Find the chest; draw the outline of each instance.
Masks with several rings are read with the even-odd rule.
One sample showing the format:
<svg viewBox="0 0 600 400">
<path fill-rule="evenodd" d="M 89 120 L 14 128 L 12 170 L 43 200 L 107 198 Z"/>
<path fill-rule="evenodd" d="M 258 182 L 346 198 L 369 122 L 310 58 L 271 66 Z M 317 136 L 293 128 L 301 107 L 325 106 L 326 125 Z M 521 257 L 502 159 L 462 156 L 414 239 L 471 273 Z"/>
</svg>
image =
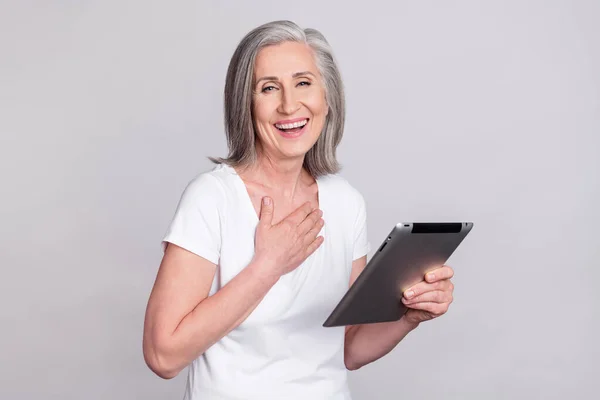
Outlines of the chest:
<svg viewBox="0 0 600 400">
<path fill-rule="evenodd" d="M 269 291 L 252 313 L 240 327 L 242 329 L 266 324 L 291 323 L 299 323 L 322 324 L 339 300 L 348 289 L 352 262 L 352 246 L 351 231 L 348 219 L 338 210 L 329 206 L 326 201 L 326 195 L 322 195 L 321 207 L 326 224 L 320 233 L 324 238 L 324 243 L 295 270 L 283 276 Z M 254 239 L 258 218 L 249 214 L 260 204 L 260 196 L 256 205 L 253 200 L 254 209 L 247 203 L 229 203 L 227 209 L 227 217 L 223 222 L 222 231 L 221 256 L 214 286 L 215 291 L 224 286 L 250 263 L 254 255 Z"/>
<path fill-rule="evenodd" d="M 310 203 L 314 209 L 319 208 L 319 197 L 317 192 L 313 188 L 305 189 L 295 194 L 293 199 L 290 199 L 276 193 L 249 185 L 247 192 L 253 208 L 256 215 L 260 218 L 261 204 L 263 197 L 267 196 L 273 199 L 274 208 L 273 223 L 276 224 L 292 213 L 306 202 L 310 202 Z"/>
</svg>

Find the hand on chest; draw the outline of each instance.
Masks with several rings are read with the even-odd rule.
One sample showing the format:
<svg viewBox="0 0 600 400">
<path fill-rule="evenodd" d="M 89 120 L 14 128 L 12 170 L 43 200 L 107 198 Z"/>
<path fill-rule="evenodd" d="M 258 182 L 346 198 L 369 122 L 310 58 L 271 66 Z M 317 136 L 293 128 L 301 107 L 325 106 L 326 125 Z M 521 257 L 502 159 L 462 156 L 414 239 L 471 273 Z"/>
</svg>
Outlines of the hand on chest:
<svg viewBox="0 0 600 400">
<path fill-rule="evenodd" d="M 313 209 L 319 209 L 319 204 L 318 193 L 314 190 L 305 190 L 295 193 L 293 197 L 260 188 L 253 185 L 248 185 L 248 193 L 257 216 L 260 218 L 261 202 L 264 196 L 269 196 L 273 201 L 274 208 L 273 211 L 273 224 L 277 224 L 294 212 L 305 203 L 309 201 Z"/>
</svg>

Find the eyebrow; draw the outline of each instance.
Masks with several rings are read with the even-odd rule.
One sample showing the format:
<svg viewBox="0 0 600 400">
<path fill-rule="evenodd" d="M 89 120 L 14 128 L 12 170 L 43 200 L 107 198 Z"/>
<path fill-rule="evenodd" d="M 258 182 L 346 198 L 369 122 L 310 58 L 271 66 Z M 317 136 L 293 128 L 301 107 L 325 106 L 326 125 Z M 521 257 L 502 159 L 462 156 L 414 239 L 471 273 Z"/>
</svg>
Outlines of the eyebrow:
<svg viewBox="0 0 600 400">
<path fill-rule="evenodd" d="M 266 77 L 262 77 L 256 81 L 255 85 L 258 85 L 258 83 L 264 80 L 271 81 L 279 81 L 278 77 L 274 76 L 264 76 Z M 297 72 L 292 75 L 293 78 L 310 75 L 314 77 L 316 76 L 311 72 L 309 71 L 303 71 L 301 72 Z"/>
</svg>

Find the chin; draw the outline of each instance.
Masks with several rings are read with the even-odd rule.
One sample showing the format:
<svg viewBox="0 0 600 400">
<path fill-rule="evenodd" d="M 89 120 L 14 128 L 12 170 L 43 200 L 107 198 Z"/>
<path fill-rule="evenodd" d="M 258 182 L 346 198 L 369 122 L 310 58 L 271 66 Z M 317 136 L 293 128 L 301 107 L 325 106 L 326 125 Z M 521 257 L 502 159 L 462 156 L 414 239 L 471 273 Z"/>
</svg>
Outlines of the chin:
<svg viewBox="0 0 600 400">
<path fill-rule="evenodd" d="M 302 158 L 303 157 L 307 154 L 311 147 L 307 147 L 305 146 L 299 147 L 299 146 L 295 148 L 281 148 L 280 150 L 284 157 L 290 159 Z"/>
<path fill-rule="evenodd" d="M 296 158 L 305 156 L 308 152 L 314 145 L 316 143 L 316 139 L 314 140 L 308 140 L 298 141 L 294 143 L 280 143 L 279 151 L 287 158 Z"/>
</svg>

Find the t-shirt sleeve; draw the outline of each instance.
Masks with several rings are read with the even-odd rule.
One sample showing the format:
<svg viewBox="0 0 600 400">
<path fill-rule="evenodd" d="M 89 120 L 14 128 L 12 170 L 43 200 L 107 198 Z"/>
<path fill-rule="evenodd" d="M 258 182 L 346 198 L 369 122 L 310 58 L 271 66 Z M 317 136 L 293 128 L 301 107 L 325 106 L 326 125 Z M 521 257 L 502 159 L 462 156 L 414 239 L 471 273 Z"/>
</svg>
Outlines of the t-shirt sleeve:
<svg viewBox="0 0 600 400">
<path fill-rule="evenodd" d="M 214 264 L 218 264 L 221 244 L 221 225 L 219 209 L 219 205 L 223 203 L 223 195 L 216 178 L 205 173 L 194 178 L 186 187 L 181 196 L 173 218 L 162 241 L 162 247 L 164 252 L 168 243 L 172 243 L 206 259 Z"/>
<path fill-rule="evenodd" d="M 367 254 L 371 248 L 367 233 L 367 219 L 366 204 L 363 196 L 357 191 L 357 214 L 354 226 L 354 236 L 353 261 Z"/>
</svg>

